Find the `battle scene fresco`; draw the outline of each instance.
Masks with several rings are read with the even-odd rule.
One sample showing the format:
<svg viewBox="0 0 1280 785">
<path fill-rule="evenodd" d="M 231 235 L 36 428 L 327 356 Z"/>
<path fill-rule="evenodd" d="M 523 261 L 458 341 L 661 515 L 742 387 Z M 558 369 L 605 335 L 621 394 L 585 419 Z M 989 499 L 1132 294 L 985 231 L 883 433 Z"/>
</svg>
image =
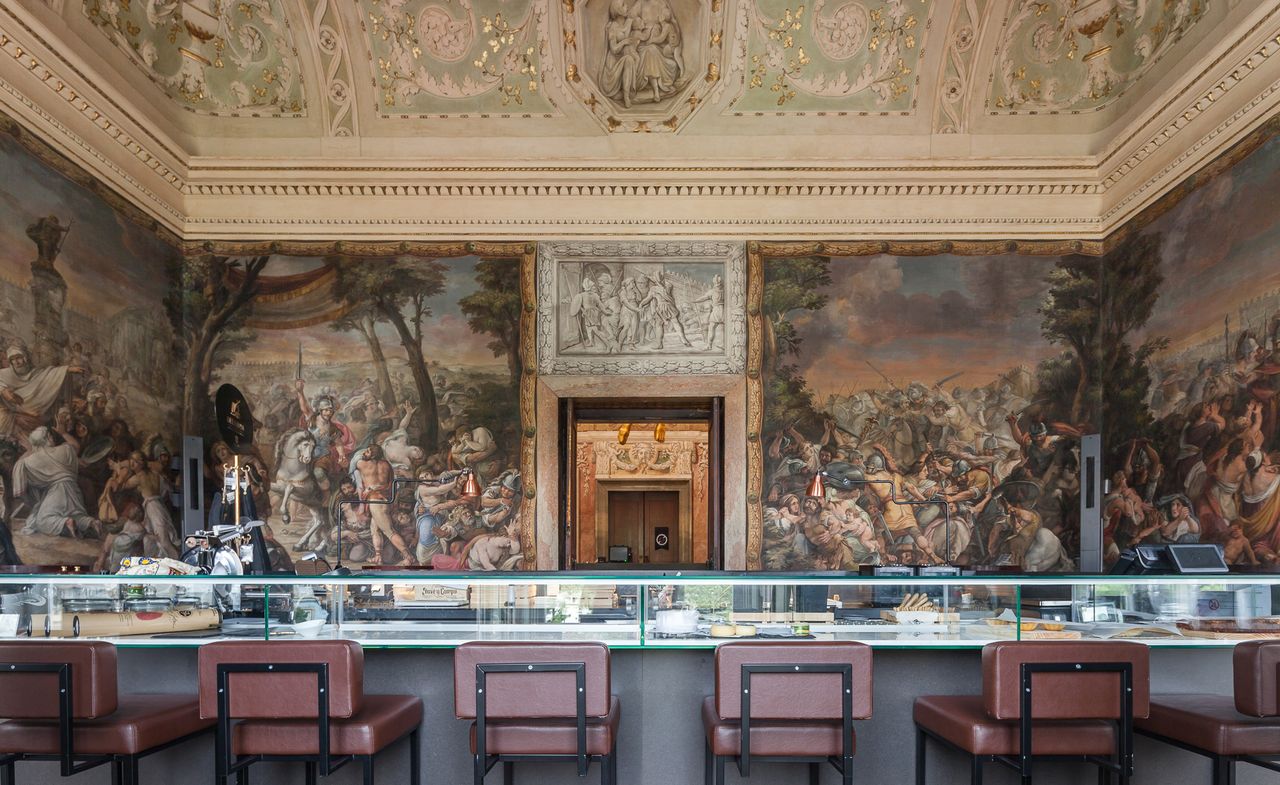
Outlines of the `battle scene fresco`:
<svg viewBox="0 0 1280 785">
<path fill-rule="evenodd" d="M 1100 260 L 1085 256 L 875 256 L 840 258 L 816 256 L 763 259 L 764 506 L 761 563 L 766 570 L 850 569 L 862 565 L 942 563 L 1010 567 L 1031 571 L 1074 570 L 1079 551 L 1078 483 L 1079 437 L 1096 429 L 1100 385 L 1096 373 Z M 825 488 L 809 484 L 821 471 Z"/>
<path fill-rule="evenodd" d="M 162 313 L 177 250 L 139 224 L 121 215 L 88 185 L 88 180 L 52 153 L 36 145 L 30 150 L 8 133 L 0 136 L 0 284 L 0 484 L 0 564 L 105 566 L 126 555 L 178 555 L 177 511 L 172 502 L 172 457 L 179 425 L 173 333 Z"/>
<path fill-rule="evenodd" d="M 277 569 L 314 554 L 334 563 L 340 543 L 345 564 L 428 565 L 441 569 L 521 569 L 532 545 L 523 525 L 519 389 L 522 367 L 520 319 L 521 280 L 520 259 L 399 257 L 300 257 L 278 255 L 240 258 L 190 257 L 184 269 L 186 295 L 175 305 L 173 316 L 182 321 L 187 357 L 184 430 L 207 436 L 210 487 L 216 486 L 231 450 L 212 433 L 212 392 L 228 381 L 245 393 L 257 422 L 250 456 L 253 502 L 259 516 L 268 523 L 267 540 Z M 463 495 L 469 471 L 482 488 L 478 497 Z"/>
<path fill-rule="evenodd" d="M 1149 292 L 1124 283 L 1113 287 L 1108 308 L 1131 321 L 1133 338 L 1122 350 L 1133 358 L 1128 368 L 1108 380 L 1106 446 L 1112 488 L 1105 502 L 1107 559 L 1114 560 L 1121 550 L 1138 542 L 1210 542 L 1223 544 L 1228 563 L 1275 569 L 1280 565 L 1280 352 L 1280 268 L 1274 257 L 1280 238 L 1280 215 L 1271 207 L 1280 179 L 1280 144 L 1274 138 L 1222 171 L 1198 174 L 1195 190 L 1110 255 L 1109 261 L 1154 283 Z"/>
</svg>

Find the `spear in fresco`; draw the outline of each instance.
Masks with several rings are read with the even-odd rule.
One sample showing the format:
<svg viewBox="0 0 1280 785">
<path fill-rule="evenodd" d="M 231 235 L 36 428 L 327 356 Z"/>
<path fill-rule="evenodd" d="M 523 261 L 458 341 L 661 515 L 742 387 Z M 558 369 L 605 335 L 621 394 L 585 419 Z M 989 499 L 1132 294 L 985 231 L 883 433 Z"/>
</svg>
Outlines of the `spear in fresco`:
<svg viewBox="0 0 1280 785">
<path fill-rule="evenodd" d="M 869 360 L 864 360 L 864 362 L 884 380 L 894 391 L 902 392 L 902 390 L 885 374 Z"/>
<path fill-rule="evenodd" d="M 295 375 L 295 380 L 303 380 L 303 363 L 302 344 L 299 340 L 298 345 L 297 359 Z"/>
</svg>

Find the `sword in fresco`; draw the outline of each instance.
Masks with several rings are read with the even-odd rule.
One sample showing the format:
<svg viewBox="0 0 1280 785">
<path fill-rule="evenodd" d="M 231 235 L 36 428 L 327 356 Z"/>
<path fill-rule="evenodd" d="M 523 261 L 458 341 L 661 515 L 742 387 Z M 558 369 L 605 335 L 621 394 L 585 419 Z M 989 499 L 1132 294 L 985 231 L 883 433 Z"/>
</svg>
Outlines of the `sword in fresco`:
<svg viewBox="0 0 1280 785">
<path fill-rule="evenodd" d="M 964 375 L 965 371 L 959 371 L 942 378 L 935 382 L 934 386 L 940 388 L 946 383 Z"/>
<path fill-rule="evenodd" d="M 298 349 L 295 376 L 295 380 L 303 380 L 303 364 L 302 345 L 300 340 L 298 343 Z"/>
</svg>

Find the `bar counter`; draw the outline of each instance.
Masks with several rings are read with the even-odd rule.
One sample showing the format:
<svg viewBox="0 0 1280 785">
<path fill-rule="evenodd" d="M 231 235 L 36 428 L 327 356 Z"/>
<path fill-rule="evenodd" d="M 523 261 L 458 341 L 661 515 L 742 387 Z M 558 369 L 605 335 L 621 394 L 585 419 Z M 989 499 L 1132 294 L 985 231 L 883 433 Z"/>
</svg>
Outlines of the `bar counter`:
<svg viewBox="0 0 1280 785">
<path fill-rule="evenodd" d="M 709 637 L 706 626 L 742 622 L 760 633 L 785 638 L 827 640 L 861 640 L 875 647 L 873 719 L 856 723 L 855 782 L 906 783 L 915 781 L 911 705 L 915 696 L 981 692 L 980 648 L 992 640 L 1125 638 L 1150 644 L 1152 692 L 1232 692 L 1231 648 L 1243 634 L 1229 629 L 1263 629 L 1280 579 L 1264 576 L 1154 577 L 1150 578 L 991 576 L 868 578 L 847 575 L 673 574 L 622 572 L 618 574 L 376 575 L 285 577 L 0 576 L 0 597 L 22 592 L 23 612 L 7 599 L 1 620 L 47 611 L 49 634 L 63 634 L 82 608 L 152 607 L 228 603 L 237 589 L 239 611 L 228 610 L 221 628 L 186 633 L 196 638 L 154 634 L 102 636 L 119 646 L 121 691 L 195 693 L 197 647 L 209 641 L 253 637 L 299 639 L 293 623 L 324 610 L 320 637 L 356 639 L 367 648 L 365 686 L 370 693 L 409 693 L 421 696 L 426 706 L 422 737 L 425 783 L 470 783 L 467 723 L 454 719 L 452 649 L 467 640 L 601 640 L 613 648 L 613 689 L 622 702 L 618 771 L 621 784 L 703 782 L 701 701 L 714 691 L 713 648 L 726 639 Z M 1209 782 L 1209 763 L 1200 757 L 1138 738 L 1136 783 Z M 149 760 L 143 782 L 211 782 L 212 736 L 158 754 Z M 599 782 L 596 766 L 580 781 L 571 764 L 516 765 L 517 783 Z M 961 756 L 932 746 L 929 755 L 929 785 L 969 782 L 969 770 Z M 803 765 L 757 763 L 746 781 L 730 765 L 727 782 L 786 783 L 805 781 Z M 1035 774 L 1037 783 L 1094 783 L 1096 772 L 1083 766 L 1046 766 Z M 290 785 L 304 781 L 300 766 L 273 765 L 255 773 L 255 780 Z M 17 770 L 22 783 L 59 783 L 56 764 L 26 763 Z M 406 757 L 398 752 L 379 762 L 379 782 L 405 782 Z M 922 616 L 895 619 L 897 606 L 914 594 L 933 604 Z M 1241 767 L 1238 782 L 1247 785 L 1275 776 L 1253 767 Z M 77 783 L 107 783 L 110 770 L 96 769 L 77 776 Z M 324 782 L 358 783 L 359 770 L 342 770 Z M 993 768 L 988 783 L 1014 782 L 1012 773 Z M 838 774 L 824 766 L 822 783 L 839 782 Z M 44 622 L 29 632 L 39 638 Z"/>
</svg>

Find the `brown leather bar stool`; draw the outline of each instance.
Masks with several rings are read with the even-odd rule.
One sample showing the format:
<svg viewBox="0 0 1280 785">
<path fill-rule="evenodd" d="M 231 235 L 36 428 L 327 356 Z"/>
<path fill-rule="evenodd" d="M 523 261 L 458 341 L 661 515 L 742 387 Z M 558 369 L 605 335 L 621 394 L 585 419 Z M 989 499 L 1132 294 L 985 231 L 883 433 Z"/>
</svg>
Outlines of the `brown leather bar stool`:
<svg viewBox="0 0 1280 785">
<path fill-rule="evenodd" d="M 0 719 L 0 784 L 15 784 L 15 762 L 25 760 L 59 761 L 63 777 L 111 762 L 113 783 L 138 784 L 140 758 L 205 732 L 214 724 L 200 717 L 195 695 L 119 695 L 117 684 L 117 651 L 109 642 L 71 642 L 28 642 L 0 644 Z"/>
<path fill-rule="evenodd" d="M 1136 730 L 1142 734 L 1210 758 L 1213 764 L 1213 781 L 1215 785 L 1235 785 L 1235 763 L 1245 762 L 1273 771 L 1280 771 L 1280 675 L 1280 641 L 1253 641 L 1237 644 L 1233 654 L 1234 695 L 1178 694 L 1152 696 L 1149 717 L 1136 721 Z"/>
<path fill-rule="evenodd" d="M 235 641 L 212 643 L 199 651 L 200 716 L 216 719 L 215 782 L 224 785 L 233 772 L 239 785 L 247 785 L 249 767 L 256 762 L 303 762 L 308 785 L 355 760 L 362 766 L 364 785 L 374 785 L 374 755 L 408 736 L 410 762 L 409 783 L 418 785 L 421 775 L 419 733 L 424 707 L 419 697 L 406 695 L 366 695 L 363 688 L 363 649 L 353 641 Z"/>
<path fill-rule="evenodd" d="M 474 784 L 481 785 L 487 772 L 498 762 L 504 763 L 504 785 L 512 785 L 515 761 L 575 760 L 579 778 L 585 776 L 592 759 L 599 760 L 601 784 L 616 783 L 616 744 L 620 719 L 620 702 L 611 692 L 610 653 L 603 643 L 537 643 L 471 642 L 456 648 L 454 665 L 455 713 L 458 719 L 473 720 L 470 731 Z"/>
<path fill-rule="evenodd" d="M 864 644 L 852 642 L 741 642 L 719 645 L 715 655 L 716 693 L 704 699 L 702 713 L 706 737 L 706 783 L 724 785 L 726 760 L 735 759 L 741 776 L 749 776 L 751 761 L 761 759 L 808 762 L 810 785 L 818 783 L 821 762 L 828 762 L 842 774 L 844 784 L 852 783 L 852 763 L 855 750 L 854 719 L 869 719 L 872 709 L 872 649 Z"/>
<path fill-rule="evenodd" d="M 1114 772 L 1125 785 L 1133 775 L 1133 718 L 1147 716 L 1149 701 L 1149 663 L 1147 646 L 1126 642 L 1076 642 L 1024 641 L 991 643 L 983 648 L 983 695 L 966 696 L 928 696 L 915 699 L 914 720 L 916 727 L 916 783 L 926 783 L 926 741 L 927 737 L 971 756 L 971 783 L 981 785 L 985 763 L 998 762 L 1018 772 L 1024 784 L 1031 783 L 1033 761 L 1076 761 L 1098 766 L 1100 783 L 1109 783 Z"/>
</svg>

